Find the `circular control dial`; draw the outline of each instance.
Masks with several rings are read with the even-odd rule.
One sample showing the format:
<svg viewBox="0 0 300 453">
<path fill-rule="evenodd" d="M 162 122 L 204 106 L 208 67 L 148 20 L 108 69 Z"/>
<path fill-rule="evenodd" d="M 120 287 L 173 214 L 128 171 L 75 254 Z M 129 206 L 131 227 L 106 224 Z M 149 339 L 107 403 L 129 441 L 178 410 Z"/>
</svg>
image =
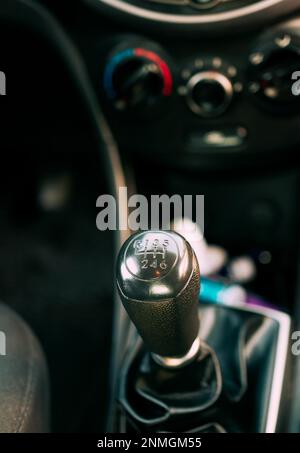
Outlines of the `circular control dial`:
<svg viewBox="0 0 300 453">
<path fill-rule="evenodd" d="M 248 88 L 251 93 L 255 95 L 256 99 L 260 101 L 262 105 L 282 113 L 300 111 L 300 98 L 297 92 L 297 81 L 300 75 L 299 71 L 300 53 L 300 39 L 298 36 L 283 32 L 264 39 L 251 54 L 249 58 L 250 64 L 248 73 L 249 81 Z"/>
<path fill-rule="evenodd" d="M 196 74 L 189 80 L 187 87 L 187 101 L 189 106 L 193 112 L 204 117 L 208 117 L 217 116 L 224 112 L 231 102 L 233 95 L 233 89 L 232 84 L 228 78 L 219 72 L 213 71 L 204 71 Z"/>
<path fill-rule="evenodd" d="M 188 106 L 193 113 L 205 118 L 211 118 L 219 116 L 227 110 L 231 104 L 235 95 L 240 94 L 243 90 L 243 84 L 238 73 L 237 67 L 223 60 L 217 56 L 213 57 L 204 57 L 198 56 L 193 61 L 189 61 L 181 70 L 181 84 L 177 90 L 180 95 L 185 96 L 186 101 Z"/>
<path fill-rule="evenodd" d="M 115 108 L 122 111 L 132 109 L 151 107 L 165 97 L 172 96 L 173 80 L 168 64 L 154 51 L 143 48 L 135 47 L 137 48 L 128 48 L 114 54 L 109 60 L 106 66 L 104 74 L 104 86 L 106 94 L 108 98 Z"/>
</svg>

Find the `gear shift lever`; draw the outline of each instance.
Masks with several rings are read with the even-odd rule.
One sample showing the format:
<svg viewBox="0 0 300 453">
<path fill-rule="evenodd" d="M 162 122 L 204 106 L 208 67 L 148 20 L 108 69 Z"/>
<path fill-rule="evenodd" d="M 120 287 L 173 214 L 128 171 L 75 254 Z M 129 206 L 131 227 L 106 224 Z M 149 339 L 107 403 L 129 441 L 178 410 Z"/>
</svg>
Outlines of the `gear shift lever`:
<svg viewBox="0 0 300 453">
<path fill-rule="evenodd" d="M 117 266 L 117 286 L 124 306 L 156 362 L 167 367 L 178 368 L 190 363 L 198 354 L 200 345 L 199 334 L 198 300 L 200 281 L 200 275 L 198 263 L 192 248 L 184 238 L 175 232 L 155 231 L 146 231 L 131 236 L 124 244 L 119 254 Z"/>
</svg>

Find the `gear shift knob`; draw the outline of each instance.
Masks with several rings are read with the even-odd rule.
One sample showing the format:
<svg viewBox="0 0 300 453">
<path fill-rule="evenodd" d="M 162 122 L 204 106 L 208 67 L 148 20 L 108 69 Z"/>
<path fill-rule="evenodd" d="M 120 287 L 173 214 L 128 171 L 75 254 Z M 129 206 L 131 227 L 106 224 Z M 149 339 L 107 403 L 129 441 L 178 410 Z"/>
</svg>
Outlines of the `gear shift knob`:
<svg viewBox="0 0 300 453">
<path fill-rule="evenodd" d="M 145 231 L 132 236 L 125 242 L 120 251 L 117 266 L 117 286 L 124 306 L 130 317 L 144 341 L 156 360 L 166 366 L 181 366 L 192 359 L 198 352 L 199 348 L 198 334 L 199 330 L 198 303 L 200 280 L 199 266 L 193 250 L 187 241 L 177 233 L 169 231 Z"/>
</svg>

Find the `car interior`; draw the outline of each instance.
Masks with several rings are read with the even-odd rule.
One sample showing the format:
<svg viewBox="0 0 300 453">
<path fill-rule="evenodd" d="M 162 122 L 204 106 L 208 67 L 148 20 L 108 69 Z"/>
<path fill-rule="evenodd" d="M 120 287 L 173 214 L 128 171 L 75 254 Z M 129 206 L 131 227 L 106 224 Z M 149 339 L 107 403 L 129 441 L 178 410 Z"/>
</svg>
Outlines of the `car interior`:
<svg viewBox="0 0 300 453">
<path fill-rule="evenodd" d="M 300 0 L 59 0 L 0 0 L 0 70 L 6 81 L 0 84 L 0 432 L 105 433 L 300 433 L 300 254 L 299 193 L 300 158 Z M 129 227 L 110 229 L 100 228 L 96 220 L 100 210 L 99 195 L 108 194 L 117 198 L 119 216 L 131 211 L 126 200 L 119 196 L 119 189 L 126 187 L 128 195 L 181 197 L 202 195 L 204 199 L 204 221 L 200 228 L 195 218 L 189 220 L 196 228 L 193 237 L 177 228 L 174 214 L 170 229 L 132 231 Z"/>
</svg>

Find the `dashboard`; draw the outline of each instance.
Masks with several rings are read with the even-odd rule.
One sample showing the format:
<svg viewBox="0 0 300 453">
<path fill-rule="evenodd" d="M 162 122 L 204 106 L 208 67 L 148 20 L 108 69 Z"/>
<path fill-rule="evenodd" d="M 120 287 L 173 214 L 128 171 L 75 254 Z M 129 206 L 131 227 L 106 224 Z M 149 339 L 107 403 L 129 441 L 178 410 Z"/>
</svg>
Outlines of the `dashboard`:
<svg viewBox="0 0 300 453">
<path fill-rule="evenodd" d="M 82 28 L 82 36 L 77 38 L 86 57 L 99 98 L 120 147 L 125 152 L 188 168 L 211 168 L 268 161 L 274 154 L 278 160 L 295 158 L 300 140 L 299 120 L 300 110 L 300 98 L 297 91 L 300 66 L 300 7 L 297 1 L 263 1 L 139 0 L 128 1 L 114 0 L 85 0 L 92 18 L 88 32 Z"/>
</svg>

